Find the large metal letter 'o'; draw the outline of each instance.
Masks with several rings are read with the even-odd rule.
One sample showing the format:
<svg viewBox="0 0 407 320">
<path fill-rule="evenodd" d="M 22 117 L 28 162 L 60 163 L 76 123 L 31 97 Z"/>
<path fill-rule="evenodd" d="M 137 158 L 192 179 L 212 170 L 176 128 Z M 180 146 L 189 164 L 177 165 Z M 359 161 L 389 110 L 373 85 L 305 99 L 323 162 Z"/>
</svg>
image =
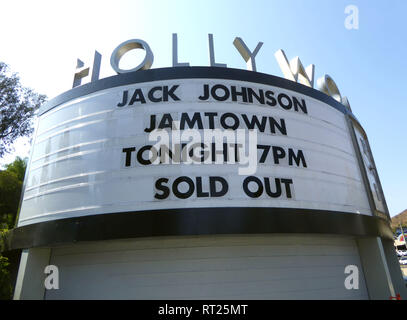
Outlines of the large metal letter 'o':
<svg viewBox="0 0 407 320">
<path fill-rule="evenodd" d="M 146 70 L 150 69 L 153 63 L 153 54 L 149 46 L 145 41 L 138 39 L 131 39 L 120 44 L 113 52 L 111 56 L 110 62 L 113 69 L 119 74 L 141 70 Z M 144 49 L 146 54 L 144 59 L 137 67 L 127 70 L 119 68 L 119 63 L 122 56 L 132 49 Z"/>
<path fill-rule="evenodd" d="M 342 98 L 339 90 L 336 84 L 332 78 L 328 75 L 325 75 L 317 80 L 317 83 L 319 90 L 330 96 L 336 100 L 341 103 L 342 102 Z"/>
</svg>

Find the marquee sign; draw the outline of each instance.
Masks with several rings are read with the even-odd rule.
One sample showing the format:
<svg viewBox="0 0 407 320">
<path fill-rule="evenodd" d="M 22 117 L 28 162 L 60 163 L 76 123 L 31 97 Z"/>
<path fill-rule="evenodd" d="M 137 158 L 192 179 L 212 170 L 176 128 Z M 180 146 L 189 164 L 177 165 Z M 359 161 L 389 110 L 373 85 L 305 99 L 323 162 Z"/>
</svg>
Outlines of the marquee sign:
<svg viewBox="0 0 407 320">
<path fill-rule="evenodd" d="M 103 89 L 65 102 L 41 114 L 33 148 L 19 221 L 19 226 L 50 220 L 108 213 L 185 208 L 258 207 L 272 207 L 323 210 L 368 215 L 372 214 L 344 111 L 305 94 L 274 85 L 242 80 L 211 78 L 209 72 L 207 77 L 199 78 L 157 79 Z"/>
<path fill-rule="evenodd" d="M 96 52 L 92 69 L 79 60 L 73 88 L 42 106 L 24 184 L 17 229 L 9 233 L 10 248 L 24 248 L 69 241 L 92 240 L 174 235 L 266 233 L 327 233 L 393 238 L 388 223 L 388 211 L 366 134 L 352 113 L 347 99 L 341 95 L 334 81 L 327 75 L 317 80 L 320 91 L 314 89 L 314 65 L 304 68 L 298 57 L 288 62 L 283 51 L 279 50 L 275 55 L 286 79 L 256 72 L 255 58 L 261 47 L 260 42 L 252 52 L 239 37 L 233 43 L 247 63 L 248 71 L 229 68 L 215 61 L 213 37 L 209 35 L 210 67 L 190 67 L 188 63 L 177 61 L 177 37 L 173 34 L 173 68 L 151 69 L 154 54 L 144 40 L 129 40 L 119 45 L 111 55 L 111 66 L 119 75 L 98 80 L 101 56 Z M 142 64 L 130 70 L 119 69 L 120 58 L 134 47 L 144 49 L 146 54 Z M 82 78 L 91 75 L 91 82 L 80 86 Z"/>
</svg>

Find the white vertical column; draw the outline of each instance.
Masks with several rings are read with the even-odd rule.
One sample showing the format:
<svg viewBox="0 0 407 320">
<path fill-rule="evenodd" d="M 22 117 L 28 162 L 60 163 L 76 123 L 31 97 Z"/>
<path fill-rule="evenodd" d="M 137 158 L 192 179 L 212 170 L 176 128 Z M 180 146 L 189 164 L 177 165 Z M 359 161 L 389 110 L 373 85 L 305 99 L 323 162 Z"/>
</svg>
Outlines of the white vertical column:
<svg viewBox="0 0 407 320">
<path fill-rule="evenodd" d="M 47 248 L 34 248 L 23 250 L 21 257 L 19 268 L 13 300 L 40 300 L 44 299 L 45 291 L 44 282 L 46 276 L 44 272 L 45 267 L 49 264 L 51 249 Z"/>
<path fill-rule="evenodd" d="M 386 239 L 386 240 L 382 239 L 381 241 L 382 243 L 387 262 L 389 271 L 396 294 L 400 294 L 402 300 L 407 300 L 407 291 L 406 284 L 403 278 L 403 276 L 394 246 L 394 242 L 391 240 Z"/>
<path fill-rule="evenodd" d="M 396 295 L 392 281 L 381 239 L 378 237 L 372 237 L 368 238 L 361 238 L 357 239 L 357 243 L 361 260 L 363 266 L 366 283 L 370 299 L 377 300 L 388 300 Z"/>
</svg>

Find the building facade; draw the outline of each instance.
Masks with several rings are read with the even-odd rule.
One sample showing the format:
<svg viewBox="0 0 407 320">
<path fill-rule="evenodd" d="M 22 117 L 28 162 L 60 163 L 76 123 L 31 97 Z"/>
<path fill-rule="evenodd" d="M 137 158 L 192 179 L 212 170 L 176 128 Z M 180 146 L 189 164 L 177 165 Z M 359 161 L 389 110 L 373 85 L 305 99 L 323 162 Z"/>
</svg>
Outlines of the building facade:
<svg viewBox="0 0 407 320">
<path fill-rule="evenodd" d="M 387 206 L 366 134 L 351 110 L 322 92 L 289 80 L 261 73 L 227 68 L 205 67 L 176 67 L 124 73 L 77 87 L 60 95 L 41 108 L 25 181 L 18 226 L 10 235 L 10 249 L 23 249 L 14 299 L 388 299 L 399 294 L 405 298 L 405 287 L 394 250 Z M 45 267 L 52 265 L 58 269 L 58 289 L 44 287 Z"/>
</svg>

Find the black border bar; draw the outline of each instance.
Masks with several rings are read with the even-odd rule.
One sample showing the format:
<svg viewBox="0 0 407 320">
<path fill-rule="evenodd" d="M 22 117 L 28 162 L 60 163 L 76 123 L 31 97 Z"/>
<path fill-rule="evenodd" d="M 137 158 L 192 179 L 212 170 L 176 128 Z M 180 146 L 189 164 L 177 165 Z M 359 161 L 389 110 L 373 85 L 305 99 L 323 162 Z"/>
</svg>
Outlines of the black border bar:
<svg viewBox="0 0 407 320">
<path fill-rule="evenodd" d="M 218 234 L 260 234 L 283 233 L 332 234 L 359 236 L 376 236 L 389 239 L 394 239 L 389 224 L 385 219 L 359 214 L 342 212 L 288 208 L 227 207 L 217 207 L 215 208 L 200 208 L 155 210 L 101 214 L 48 221 L 15 228 L 10 231 L 7 237 L 5 251 L 17 249 L 44 246 L 82 241 L 92 241 L 159 236 L 203 235 Z"/>
</svg>

